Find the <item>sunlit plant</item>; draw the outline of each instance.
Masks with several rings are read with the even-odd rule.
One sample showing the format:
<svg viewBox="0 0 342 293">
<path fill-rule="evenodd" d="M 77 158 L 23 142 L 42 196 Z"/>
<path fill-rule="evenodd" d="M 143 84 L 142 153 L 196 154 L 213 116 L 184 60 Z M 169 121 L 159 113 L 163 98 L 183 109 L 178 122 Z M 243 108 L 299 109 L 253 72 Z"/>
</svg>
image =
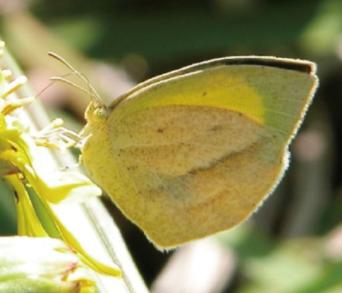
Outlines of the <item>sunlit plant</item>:
<svg viewBox="0 0 342 293">
<path fill-rule="evenodd" d="M 80 261 L 76 254 L 62 242 L 58 239 L 35 237 L 20 237 L 0 237 L 0 292 L 15 293 L 27 292 L 42 293 L 95 293 L 96 289 L 95 282 L 91 274 Z"/>
<path fill-rule="evenodd" d="M 12 77 L 11 71 L 5 68 L 0 68 L 0 176 L 13 188 L 16 201 L 18 225 L 18 234 L 23 236 L 42 237 L 49 237 L 62 240 L 75 252 L 84 264 L 98 272 L 115 276 L 120 276 L 120 271 L 97 261 L 84 250 L 79 242 L 61 221 L 53 210 L 53 205 L 58 203 L 77 194 L 82 194 L 82 197 L 96 196 L 101 193 L 100 189 L 96 186 L 85 176 L 80 173 L 62 170 L 53 172 L 44 166 L 41 159 L 46 147 L 55 145 L 64 146 L 69 144 L 70 140 L 67 135 L 60 135 L 59 131 L 61 124 L 61 120 L 56 120 L 44 129 L 38 132 L 23 123 L 17 114 L 20 109 L 33 101 L 33 97 L 20 98 L 16 93 L 26 81 L 25 76 Z M 0 42 L 0 56 L 4 55 L 4 43 Z"/>
</svg>

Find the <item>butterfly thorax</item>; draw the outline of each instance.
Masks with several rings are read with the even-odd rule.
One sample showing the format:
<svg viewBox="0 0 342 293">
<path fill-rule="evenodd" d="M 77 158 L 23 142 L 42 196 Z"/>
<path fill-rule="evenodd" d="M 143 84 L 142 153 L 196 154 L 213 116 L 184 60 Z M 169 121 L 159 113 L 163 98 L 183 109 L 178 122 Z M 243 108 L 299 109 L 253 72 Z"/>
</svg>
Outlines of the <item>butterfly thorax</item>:
<svg viewBox="0 0 342 293">
<path fill-rule="evenodd" d="M 108 111 L 106 107 L 102 105 L 97 102 L 92 102 L 88 106 L 85 113 L 85 118 L 87 123 L 81 132 L 81 136 L 85 139 L 83 145 L 82 152 L 84 152 L 85 148 L 89 147 L 89 142 L 90 140 L 94 142 L 94 146 L 92 147 L 96 147 L 100 144 L 98 140 L 106 139 L 107 135 L 107 128 L 106 123 L 108 115 Z"/>
<path fill-rule="evenodd" d="M 89 122 L 91 122 L 100 121 L 105 119 L 108 117 L 109 111 L 107 107 L 106 106 L 95 101 L 92 101 L 88 106 L 85 113 L 85 118 L 89 124 Z"/>
</svg>

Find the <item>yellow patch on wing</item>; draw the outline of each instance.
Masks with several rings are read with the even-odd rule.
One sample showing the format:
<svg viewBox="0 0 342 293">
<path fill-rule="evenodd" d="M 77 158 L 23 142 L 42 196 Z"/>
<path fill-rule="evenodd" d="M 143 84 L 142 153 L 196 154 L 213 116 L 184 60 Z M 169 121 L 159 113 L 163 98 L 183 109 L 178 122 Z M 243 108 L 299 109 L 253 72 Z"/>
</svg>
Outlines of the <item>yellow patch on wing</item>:
<svg viewBox="0 0 342 293">
<path fill-rule="evenodd" d="M 195 71 L 182 76 L 168 79 L 139 90 L 122 102 L 118 116 L 122 117 L 134 115 L 136 111 L 140 111 L 143 108 L 160 107 L 170 105 L 201 106 L 208 106 L 240 112 L 259 123 L 263 123 L 264 117 L 263 97 L 251 86 L 246 78 L 239 69 L 234 71 L 234 68 L 228 68 L 222 65 L 211 69 Z M 138 95 L 140 99 L 135 99 Z"/>
</svg>

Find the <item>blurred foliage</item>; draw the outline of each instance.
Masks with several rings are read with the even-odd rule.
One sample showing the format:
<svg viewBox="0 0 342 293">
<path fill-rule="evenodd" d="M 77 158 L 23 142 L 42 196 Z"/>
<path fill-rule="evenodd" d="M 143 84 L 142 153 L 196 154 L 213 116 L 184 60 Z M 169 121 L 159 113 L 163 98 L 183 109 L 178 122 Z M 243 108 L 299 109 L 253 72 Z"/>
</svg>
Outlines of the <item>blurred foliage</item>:
<svg viewBox="0 0 342 293">
<path fill-rule="evenodd" d="M 303 57 L 310 53 L 328 54 L 332 52 L 342 27 L 341 15 L 342 11 L 342 4 L 339 0 L 319 1 L 271 1 L 251 0 L 237 1 L 233 0 L 179 1 L 115 1 L 100 1 L 95 4 L 93 1 L 38 1 L 33 11 L 58 34 L 71 43 L 92 56 L 110 61 L 123 62 L 132 54 L 142 56 L 151 68 L 152 73 L 165 71 L 168 67 L 173 67 L 202 59 L 224 55 L 263 54 Z"/>
<path fill-rule="evenodd" d="M 129 78 L 123 82 L 121 70 L 127 71 L 134 80 L 139 81 L 160 73 L 194 62 L 226 55 L 271 55 L 309 59 L 317 62 L 320 81 L 320 88 L 303 127 L 292 148 L 292 163 L 282 183 L 256 214 L 253 229 L 243 226 L 225 234 L 225 238 L 220 238 L 226 247 L 235 251 L 239 260 L 238 272 L 234 282 L 228 286 L 227 292 L 296 292 L 300 293 L 323 292 L 342 292 L 342 273 L 341 256 L 328 256 L 326 244 L 329 233 L 341 224 L 342 206 L 342 115 L 342 0 L 303 1 L 287 0 L 204 0 L 200 1 L 104 0 L 95 2 L 87 0 L 61 1 L 44 0 L 28 1 L 26 9 L 12 1 L 8 0 L 6 9 L 0 10 L 1 16 L 0 29 L 9 45 L 29 72 L 50 68 L 48 74 L 56 74 L 55 63 L 47 59 L 45 52 L 51 50 L 58 52 L 88 75 L 98 88 L 111 99 L 132 84 Z M 158 253 L 146 240 L 142 233 L 124 219 L 112 204 L 106 201 L 119 224 L 146 281 L 151 283 L 169 255 Z M 15 227 L 13 211 L 5 192 L 0 189 L 0 234 L 12 233 Z M 58 102 L 57 95 L 50 99 L 48 91 L 40 97 L 69 116 L 72 124 L 73 115 L 83 113 L 87 100 L 80 98 L 78 103 Z M 100 71 L 101 78 L 106 75 L 104 81 L 92 76 L 100 61 L 116 71 Z M 72 93 L 62 93 L 69 97 Z"/>
<path fill-rule="evenodd" d="M 292 45 L 301 38 L 304 29 L 312 19 L 316 11 L 318 2 L 312 1 L 293 2 L 297 5 L 290 5 L 286 2 L 276 1 L 267 3 L 260 1 L 245 1 L 244 5 L 236 5 L 236 1 L 199 1 L 195 2 L 173 1 L 162 1 L 156 3 L 152 1 L 130 1 L 124 5 L 121 1 L 101 1 L 102 5 L 93 6 L 87 10 L 86 5 L 75 2 L 69 4 L 70 14 L 62 15 L 62 23 L 56 24 L 56 15 L 64 10 L 60 1 L 45 7 L 50 9 L 36 9 L 39 14 L 46 13 L 45 17 L 61 35 L 71 36 L 69 40 L 77 40 L 67 32 L 68 28 L 67 23 L 74 29 L 76 20 L 80 29 L 85 31 L 84 25 L 90 20 L 92 24 L 96 23 L 91 32 L 96 32 L 96 41 L 91 43 L 84 39 L 89 38 L 89 34 L 78 34 L 84 38 L 79 44 L 88 46 L 82 48 L 92 55 L 114 61 L 119 60 L 130 54 L 138 54 L 144 57 L 153 69 L 162 63 L 173 65 L 178 60 L 187 59 L 200 60 L 204 56 L 208 57 L 222 55 L 226 52 L 233 54 L 271 54 L 275 51 Z M 83 28 L 79 21 L 83 19 Z M 287 19 L 291 14 L 291 22 Z"/>
<path fill-rule="evenodd" d="M 331 249 L 331 243 L 325 238 L 301 238 L 280 241 L 271 238 L 261 233 L 257 233 L 254 226 L 245 224 L 229 233 L 225 232 L 218 236 L 218 239 L 225 247 L 234 249 L 238 256 L 240 264 L 240 274 L 238 278 L 238 292 L 249 293 L 278 292 L 303 293 L 342 292 L 342 264 L 341 260 L 336 259 L 329 254 Z"/>
</svg>

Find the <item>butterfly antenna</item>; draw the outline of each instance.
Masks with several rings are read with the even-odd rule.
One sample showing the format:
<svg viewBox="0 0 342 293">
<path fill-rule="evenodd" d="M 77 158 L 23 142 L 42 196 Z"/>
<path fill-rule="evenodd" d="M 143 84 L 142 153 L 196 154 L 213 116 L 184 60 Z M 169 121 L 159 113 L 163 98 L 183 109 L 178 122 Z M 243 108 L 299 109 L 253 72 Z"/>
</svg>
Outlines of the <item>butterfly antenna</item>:
<svg viewBox="0 0 342 293">
<path fill-rule="evenodd" d="M 50 82 L 35 95 L 36 98 L 40 97 L 40 96 L 52 86 L 56 83 L 57 80 L 56 80 L 49 78 Z M 72 72 L 71 73 L 67 73 L 60 76 L 62 78 L 69 76 L 76 73 Z"/>
<path fill-rule="evenodd" d="M 79 71 L 68 62 L 62 57 L 57 54 L 53 52 L 48 52 L 48 55 L 53 58 L 65 65 L 68 68 L 78 77 L 89 87 L 89 91 L 86 90 L 78 85 L 63 78 L 63 75 L 61 78 L 57 77 L 50 78 L 52 79 L 50 80 L 56 81 L 60 81 L 64 82 L 81 90 L 86 93 L 90 94 L 91 97 L 95 98 L 98 102 L 102 104 L 103 103 L 101 97 L 97 91 L 92 85 L 88 79 L 83 73 Z"/>
<path fill-rule="evenodd" d="M 44 90 L 50 86 L 55 82 L 57 81 L 61 82 L 78 89 L 87 94 L 88 95 L 93 96 L 94 94 L 86 89 L 75 83 L 60 76 L 52 76 L 54 77 L 50 77 L 51 82 Z"/>
<path fill-rule="evenodd" d="M 38 92 L 35 96 L 37 98 L 39 97 L 47 90 L 55 83 L 54 81 L 50 81 L 47 85 Z"/>
</svg>

